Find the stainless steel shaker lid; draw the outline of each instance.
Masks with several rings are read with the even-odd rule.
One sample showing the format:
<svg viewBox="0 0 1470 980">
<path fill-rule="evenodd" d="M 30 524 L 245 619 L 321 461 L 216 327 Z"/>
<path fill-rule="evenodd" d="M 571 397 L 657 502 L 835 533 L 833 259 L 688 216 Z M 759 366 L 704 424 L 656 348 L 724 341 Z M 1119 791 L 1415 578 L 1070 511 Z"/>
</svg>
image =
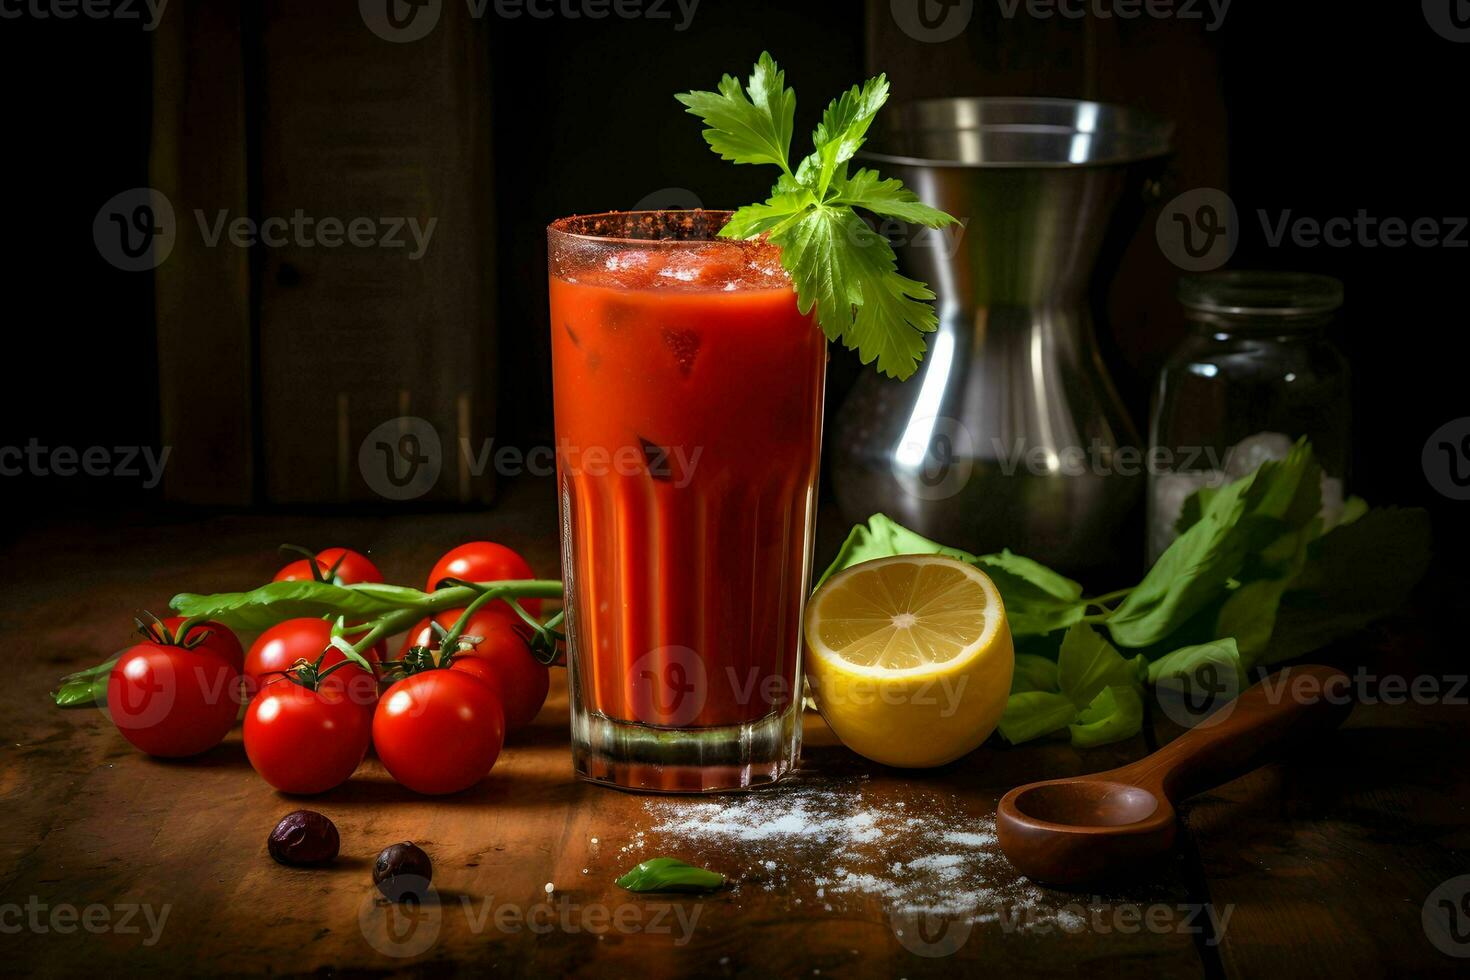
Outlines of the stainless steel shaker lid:
<svg viewBox="0 0 1470 980">
<path fill-rule="evenodd" d="M 948 98 L 911 101 L 883 115 L 882 132 L 875 134 L 860 156 L 873 161 L 923 166 L 986 167 L 1070 167 L 1124 164 L 1169 154 L 1174 125 L 1140 110 L 1098 102 L 1052 98 Z"/>
<path fill-rule="evenodd" d="M 1227 271 L 1182 277 L 1177 288 L 1177 298 L 1186 309 L 1206 314 L 1288 318 L 1325 315 L 1339 308 L 1343 301 L 1343 285 L 1338 279 L 1324 275 L 1275 271 Z"/>
</svg>

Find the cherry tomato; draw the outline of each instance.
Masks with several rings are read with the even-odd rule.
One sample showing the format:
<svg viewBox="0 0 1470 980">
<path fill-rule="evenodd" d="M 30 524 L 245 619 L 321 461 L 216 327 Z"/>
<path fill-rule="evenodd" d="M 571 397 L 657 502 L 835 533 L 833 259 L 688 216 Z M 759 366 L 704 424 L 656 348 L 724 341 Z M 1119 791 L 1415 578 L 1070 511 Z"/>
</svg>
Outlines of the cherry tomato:
<svg viewBox="0 0 1470 980">
<path fill-rule="evenodd" d="M 372 740 L 379 759 L 398 782 L 419 793 L 437 795 L 457 792 L 472 786 L 490 772 L 503 746 L 504 716 L 497 697 L 491 687 L 463 672 L 444 669 L 430 669 L 401 679 L 385 692 L 373 717 Z"/>
<path fill-rule="evenodd" d="M 187 639 L 191 639 L 207 631 L 209 635 L 202 643 L 196 645 L 194 649 L 211 651 L 225 658 L 239 672 L 243 670 L 244 658 L 244 650 L 237 636 L 227 627 L 217 622 L 209 621 L 198 623 L 190 630 L 187 638 L 175 636 L 178 629 L 187 619 L 180 616 L 171 616 L 161 621 L 169 634 L 181 642 Z"/>
<path fill-rule="evenodd" d="M 382 583 L 384 579 L 381 573 L 371 560 L 358 552 L 342 548 L 329 548 L 317 553 L 314 559 L 300 559 L 289 563 L 276 573 L 272 581 L 309 581 L 319 578 L 312 573 L 311 562 L 315 562 L 321 576 L 326 576 L 337 565 L 335 580 L 338 584 L 347 585 L 361 583 Z M 342 563 L 336 565 L 340 556 Z"/>
<path fill-rule="evenodd" d="M 474 582 L 504 581 L 536 578 L 530 565 L 515 551 L 497 543 L 478 541 L 461 545 L 444 554 L 432 568 L 425 590 L 433 592 L 441 580 L 451 577 Z M 522 607 L 533 616 L 539 616 L 542 604 L 540 598 L 519 599 Z"/>
<path fill-rule="evenodd" d="M 146 642 L 126 650 L 110 673 L 108 684 L 108 710 L 119 732 L 134 746 L 151 755 L 163 757 L 185 757 L 199 754 L 219 745 L 233 725 L 239 710 L 238 669 L 217 651 Z"/>
<path fill-rule="evenodd" d="M 313 663 L 326 652 L 321 664 L 324 669 L 344 660 L 344 654 L 330 644 L 332 622 L 324 619 L 298 618 L 283 621 L 262 632 L 247 652 L 243 670 L 252 692 L 281 677 L 300 659 Z M 376 680 L 357 666 L 350 665 L 335 673 L 333 677 L 341 675 L 348 680 L 354 700 L 371 702 L 376 692 Z M 366 659 L 375 665 L 384 659 L 385 647 L 380 642 L 367 652 Z"/>
<path fill-rule="evenodd" d="M 475 612 L 461 635 L 481 638 L 472 649 L 457 653 L 451 662 L 452 669 L 464 671 L 493 685 L 499 694 L 504 712 L 507 733 L 517 732 L 533 720 L 545 702 L 549 688 L 549 669 L 534 658 L 519 625 L 521 621 L 510 612 L 492 604 Z M 430 620 L 424 619 L 405 638 L 403 650 L 415 645 L 438 648 L 440 636 L 431 629 Z M 448 631 L 457 623 L 464 610 L 446 610 L 432 619 Z"/>
<path fill-rule="evenodd" d="M 324 678 L 317 689 L 311 689 L 285 677 L 268 684 L 251 703 L 244 721 L 244 745 L 252 766 L 271 786 L 284 793 L 309 794 L 324 792 L 347 780 L 364 758 L 370 743 L 374 705 L 362 703 L 353 693 L 351 680 L 341 676 L 354 668 L 344 668 Z"/>
</svg>

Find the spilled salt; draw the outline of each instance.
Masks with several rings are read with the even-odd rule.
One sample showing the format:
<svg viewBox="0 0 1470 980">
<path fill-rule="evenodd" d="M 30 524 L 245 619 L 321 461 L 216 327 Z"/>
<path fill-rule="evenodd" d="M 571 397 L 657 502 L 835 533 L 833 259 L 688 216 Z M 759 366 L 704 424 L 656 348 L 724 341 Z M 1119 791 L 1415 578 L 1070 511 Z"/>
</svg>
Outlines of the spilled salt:
<svg viewBox="0 0 1470 980">
<path fill-rule="evenodd" d="M 919 791 L 906 802 L 889 800 L 866 789 L 864 778 L 824 778 L 800 775 L 780 787 L 721 801 L 646 800 L 643 807 L 650 822 L 633 839 L 638 844 L 650 839 L 656 848 L 677 847 L 699 850 L 735 881 L 745 877 L 762 884 L 760 891 L 818 902 L 827 911 L 876 898 L 892 916 L 928 914 L 1054 930 L 1071 927 L 1078 917 L 1075 897 L 1048 892 L 1016 873 L 1000 855 L 993 817 L 973 813 L 951 793 Z"/>
</svg>

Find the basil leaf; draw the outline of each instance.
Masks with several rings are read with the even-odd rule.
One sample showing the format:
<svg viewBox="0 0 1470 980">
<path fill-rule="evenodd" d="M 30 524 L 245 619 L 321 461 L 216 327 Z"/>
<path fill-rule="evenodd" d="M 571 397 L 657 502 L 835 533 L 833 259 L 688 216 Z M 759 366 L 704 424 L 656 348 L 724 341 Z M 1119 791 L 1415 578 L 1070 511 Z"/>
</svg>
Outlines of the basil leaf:
<svg viewBox="0 0 1470 980">
<path fill-rule="evenodd" d="M 1228 671 L 1240 682 L 1245 679 L 1246 671 L 1235 639 L 1227 637 L 1207 643 L 1183 647 L 1168 654 L 1148 665 L 1147 680 L 1149 684 L 1156 685 L 1165 679 L 1192 676 L 1204 665 L 1211 663 Z"/>
<path fill-rule="evenodd" d="M 1177 538 L 1161 556 L 1142 581 L 1110 615 L 1106 623 L 1115 642 L 1128 647 L 1142 647 L 1158 643 L 1222 593 L 1252 553 L 1262 550 L 1285 533 L 1308 525 L 1320 508 L 1320 468 L 1313 459 L 1309 445 L 1299 441 L 1285 460 L 1267 462 L 1247 476 L 1212 493 L 1198 521 Z"/>
<path fill-rule="evenodd" d="M 1358 630 L 1402 607 L 1428 568 L 1432 554 L 1429 514 L 1417 508 L 1372 508 L 1349 524 L 1340 524 L 1311 544 L 1303 570 L 1290 584 L 1278 607 L 1275 627 L 1268 646 L 1258 662 L 1266 665 L 1305 655 Z"/>
<path fill-rule="evenodd" d="M 875 559 L 910 554 L 942 554 L 968 563 L 975 561 L 976 556 L 962 550 L 940 545 L 900 525 L 883 514 L 874 514 L 865 525 L 855 525 L 833 561 L 819 579 L 814 588 L 818 588 L 831 576 L 851 566 Z"/>
<path fill-rule="evenodd" d="M 617 879 L 616 885 L 634 892 L 702 892 L 716 890 L 725 884 L 725 876 L 707 869 L 694 866 L 675 858 L 659 857 L 642 862 Z"/>
<path fill-rule="evenodd" d="M 1005 550 L 1000 553 L 979 556 L 970 560 L 993 580 L 1002 596 L 1013 636 L 1041 635 L 1070 627 L 1080 622 L 1086 613 L 1087 604 L 1082 598 L 1082 585 L 1030 559 Z"/>
<path fill-rule="evenodd" d="M 1063 639 L 1058 662 L 1058 682 L 1060 690 L 1080 710 L 1089 706 L 1103 690 L 1111 686 L 1137 686 L 1146 667 L 1142 656 L 1127 661 L 1100 633 L 1085 625 L 1076 625 L 1068 629 Z"/>
<path fill-rule="evenodd" d="M 1011 688 L 1011 694 L 1031 691 L 1059 692 L 1057 663 L 1046 658 L 1032 654 L 1017 653 L 1015 657 L 1015 663 Z"/>
<path fill-rule="evenodd" d="M 75 676 L 71 679 L 63 679 L 58 688 L 52 694 L 55 705 L 64 708 L 102 707 L 106 704 L 107 691 L 110 673 L 106 672 L 90 677 Z"/>
<path fill-rule="evenodd" d="M 1020 744 L 1067 728 L 1077 716 L 1077 706 L 1067 697 L 1059 693 L 1040 691 L 1028 691 L 1013 694 L 1008 698 L 1005 710 L 997 727 L 1003 738 L 1012 744 Z"/>
<path fill-rule="evenodd" d="M 55 705 L 65 708 L 105 706 L 108 681 L 112 670 L 121 655 L 115 655 L 100 664 L 63 676 L 60 680 L 57 689 L 51 692 Z"/>
<path fill-rule="evenodd" d="M 1088 706 L 1078 714 L 1076 722 L 1069 726 L 1072 745 L 1077 748 L 1088 748 L 1132 738 L 1141 731 L 1144 712 L 1142 698 L 1136 685 L 1115 685 L 1103 688 Z"/>
<path fill-rule="evenodd" d="M 428 598 L 424 593 L 396 586 L 362 585 L 348 587 L 312 581 L 273 582 L 249 592 L 200 595 L 185 593 L 175 596 L 170 605 L 179 615 L 215 620 L 233 629 L 262 630 L 287 619 L 297 618 L 344 617 L 359 620 L 374 619 L 383 615 L 422 604 Z"/>
</svg>

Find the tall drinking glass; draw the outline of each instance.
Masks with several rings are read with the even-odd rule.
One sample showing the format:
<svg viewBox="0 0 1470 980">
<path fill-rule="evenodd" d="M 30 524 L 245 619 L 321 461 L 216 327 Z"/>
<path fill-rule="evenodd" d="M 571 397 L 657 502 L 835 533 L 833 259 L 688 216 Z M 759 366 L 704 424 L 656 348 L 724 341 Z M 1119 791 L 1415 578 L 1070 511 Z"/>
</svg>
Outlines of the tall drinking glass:
<svg viewBox="0 0 1470 980">
<path fill-rule="evenodd" d="M 718 791 L 775 782 L 795 765 L 800 749 L 800 643 L 803 602 L 808 591 L 826 359 L 824 337 L 811 316 L 802 316 L 774 245 L 716 239 L 728 212 L 675 211 L 615 213 L 560 219 L 548 231 L 554 394 L 573 753 L 581 777 L 631 789 L 671 792 Z"/>
</svg>

